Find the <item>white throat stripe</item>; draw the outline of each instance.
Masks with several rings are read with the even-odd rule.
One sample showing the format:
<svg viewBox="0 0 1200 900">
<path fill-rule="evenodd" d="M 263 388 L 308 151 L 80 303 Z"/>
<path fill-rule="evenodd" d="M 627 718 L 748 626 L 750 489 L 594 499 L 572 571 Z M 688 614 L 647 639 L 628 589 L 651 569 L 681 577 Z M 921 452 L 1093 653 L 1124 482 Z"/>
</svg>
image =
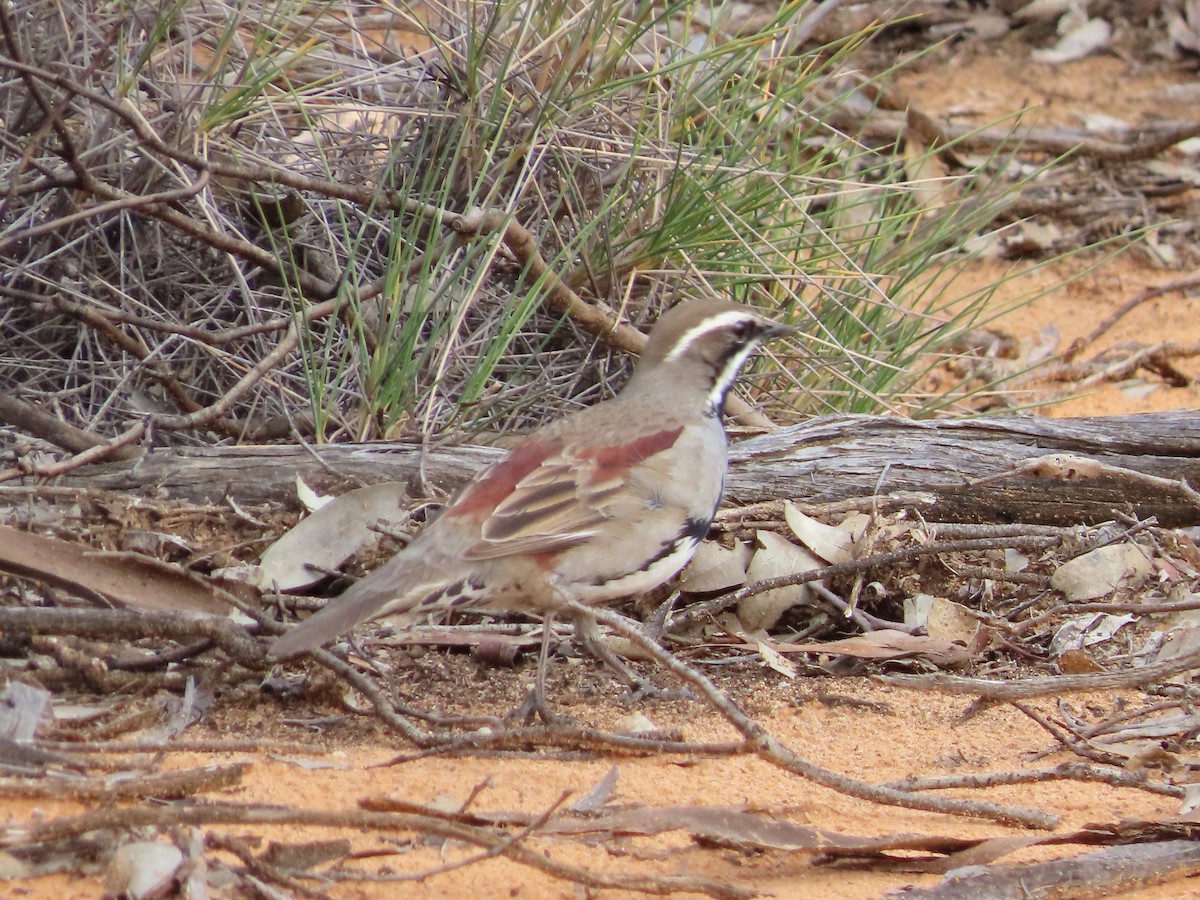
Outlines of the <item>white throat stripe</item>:
<svg viewBox="0 0 1200 900">
<path fill-rule="evenodd" d="M 686 352 L 692 345 L 706 334 L 729 327 L 739 322 L 748 321 L 756 321 L 755 317 L 748 313 L 737 310 L 730 310 L 707 319 L 685 333 L 666 357 L 665 361 L 669 362 L 677 359 Z"/>
<path fill-rule="evenodd" d="M 726 366 L 719 375 L 708 397 L 708 408 L 711 414 L 716 414 L 720 409 L 727 393 L 731 388 L 738 375 L 740 369 L 752 352 L 756 349 L 754 345 L 747 345 L 727 361 Z"/>
</svg>

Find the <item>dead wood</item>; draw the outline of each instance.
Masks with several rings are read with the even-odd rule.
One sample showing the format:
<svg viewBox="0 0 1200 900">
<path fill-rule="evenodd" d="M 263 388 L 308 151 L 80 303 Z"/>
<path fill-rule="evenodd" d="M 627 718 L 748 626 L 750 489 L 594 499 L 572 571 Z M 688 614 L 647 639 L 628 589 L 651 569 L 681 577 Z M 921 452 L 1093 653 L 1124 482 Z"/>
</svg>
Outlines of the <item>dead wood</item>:
<svg viewBox="0 0 1200 900">
<path fill-rule="evenodd" d="M 1192 840 L 1173 840 L 1110 848 L 1064 860 L 1013 866 L 995 866 L 981 867 L 951 875 L 933 888 L 907 890 L 905 897 L 931 900 L 950 900 L 958 898 L 1047 897 L 1093 897 L 1110 896 L 1193 875 L 1200 871 L 1200 847 Z"/>
<path fill-rule="evenodd" d="M 916 507 L 928 520 L 968 522 L 1024 522 L 1069 525 L 1109 520 L 1115 509 L 1171 526 L 1200 523 L 1200 512 L 1184 486 L 1167 488 L 1182 481 L 1200 485 L 1200 412 L 1176 411 L 1116 417 L 1061 419 L 1018 417 L 923 421 L 877 416 L 827 416 L 734 444 L 727 487 L 728 500 L 737 505 L 788 496 L 809 507 L 835 506 Z M 426 449 L 405 442 L 315 447 L 266 446 L 153 450 L 138 462 L 109 462 L 66 473 L 52 483 L 58 488 L 146 493 L 198 502 L 218 502 L 227 495 L 240 503 L 290 503 L 295 495 L 294 479 L 297 474 L 322 491 L 338 492 L 356 483 L 414 480 L 420 472 L 440 487 L 453 488 L 501 455 L 499 449 L 473 446 Z M 1022 465 L 1049 454 L 1064 454 L 1100 463 L 1103 474 L 1088 478 Z M 27 477 L 23 483 L 0 487 L 0 497 L 26 497 L 46 490 Z M 1130 472 L 1154 477 L 1137 480 Z"/>
</svg>

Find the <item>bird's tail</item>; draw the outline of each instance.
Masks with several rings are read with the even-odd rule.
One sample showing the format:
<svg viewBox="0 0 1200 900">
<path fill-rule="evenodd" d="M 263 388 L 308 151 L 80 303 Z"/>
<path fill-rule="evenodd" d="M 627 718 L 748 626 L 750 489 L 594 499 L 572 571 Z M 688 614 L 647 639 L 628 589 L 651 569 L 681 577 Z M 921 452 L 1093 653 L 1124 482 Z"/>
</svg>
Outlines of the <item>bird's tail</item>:
<svg viewBox="0 0 1200 900">
<path fill-rule="evenodd" d="M 267 654 L 274 659 L 285 659 L 301 652 L 315 648 L 352 629 L 357 625 L 372 618 L 411 610 L 415 612 L 436 611 L 442 603 L 449 587 L 444 576 L 396 557 L 388 563 L 363 578 L 324 608 L 277 639 Z"/>
</svg>

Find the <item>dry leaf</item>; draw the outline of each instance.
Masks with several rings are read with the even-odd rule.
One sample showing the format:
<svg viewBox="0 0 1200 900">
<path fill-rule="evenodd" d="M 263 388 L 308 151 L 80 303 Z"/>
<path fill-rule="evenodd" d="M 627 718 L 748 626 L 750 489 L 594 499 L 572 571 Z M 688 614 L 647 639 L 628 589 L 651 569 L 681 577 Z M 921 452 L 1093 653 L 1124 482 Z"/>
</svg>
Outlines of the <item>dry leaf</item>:
<svg viewBox="0 0 1200 900">
<path fill-rule="evenodd" d="M 645 714 L 635 711 L 620 718 L 614 725 L 614 731 L 621 734 L 648 734 L 657 730 L 657 726 Z"/>
<path fill-rule="evenodd" d="M 750 547 L 738 541 L 733 548 L 728 548 L 714 541 L 705 541 L 700 544 L 695 555 L 680 575 L 679 582 L 680 589 L 689 593 L 711 593 L 742 586 L 747 582 L 747 566 L 753 553 Z"/>
<path fill-rule="evenodd" d="M 1016 22 L 1036 22 L 1047 23 L 1055 21 L 1068 12 L 1077 0 L 1033 0 L 1013 13 L 1011 18 Z"/>
<path fill-rule="evenodd" d="M 39 686 L 28 685 L 14 679 L 8 683 L 0 694 L 0 739 L 9 740 L 20 743 L 32 741 L 39 723 L 52 696 L 50 692 Z"/>
<path fill-rule="evenodd" d="M 1059 627 L 1052 639 L 1049 650 L 1052 656 L 1057 657 L 1071 650 L 1076 650 L 1110 640 L 1121 628 L 1134 621 L 1134 617 L 1130 615 L 1117 616 L 1108 614 L 1095 613 L 1073 617 Z"/>
<path fill-rule="evenodd" d="M 760 548 L 755 554 L 748 568 L 748 578 L 752 583 L 776 577 L 793 574 L 823 567 L 822 561 L 807 551 L 771 531 L 758 531 L 756 535 Z M 770 590 L 745 599 L 737 606 L 737 617 L 748 632 L 763 631 L 773 626 L 786 611 L 794 606 L 810 604 L 810 585 L 804 584 Z"/>
<path fill-rule="evenodd" d="M 357 552 L 370 546 L 379 538 L 372 525 L 394 523 L 403 519 L 402 507 L 407 497 L 406 485 L 398 483 L 386 483 L 357 489 L 339 496 L 297 524 L 265 551 L 260 562 L 259 585 L 265 589 L 287 591 L 305 587 L 321 579 L 326 571 L 335 569 Z"/>
<path fill-rule="evenodd" d="M 132 900 L 147 900 L 151 898 L 164 897 L 173 890 L 175 875 L 183 861 L 183 852 L 171 844 L 146 841 L 124 844 L 115 853 L 106 870 L 104 882 L 107 895 L 126 897 Z"/>
<path fill-rule="evenodd" d="M 1087 20 L 1067 30 L 1053 48 L 1031 51 L 1031 58 L 1037 62 L 1049 64 L 1059 64 L 1084 58 L 1109 45 L 1112 29 L 1108 22 L 1099 18 Z"/>
<path fill-rule="evenodd" d="M 84 545 L 21 531 L 0 524 L 0 570 L 30 578 L 77 593 L 98 594 L 119 606 L 155 610 L 188 611 L 227 615 L 233 605 L 200 577 L 165 562 L 131 553 L 100 553 Z"/>
<path fill-rule="evenodd" d="M 1001 239 L 1004 255 L 1009 258 L 1032 255 L 1039 255 L 1053 249 L 1063 238 L 1062 230 L 1053 223 L 1043 223 L 1027 220 L 1006 228 Z"/>
<path fill-rule="evenodd" d="M 778 673 L 790 679 L 796 678 L 796 667 L 780 653 L 763 641 L 756 641 L 756 647 L 766 665 Z"/>
<path fill-rule="evenodd" d="M 789 501 L 784 504 L 785 521 L 796 538 L 815 555 L 831 564 L 837 564 L 849 561 L 853 555 L 854 540 L 850 533 L 841 528 L 824 524 L 803 513 L 793 502 Z"/>
<path fill-rule="evenodd" d="M 970 655 L 964 647 L 949 641 L 925 636 L 911 635 L 897 630 L 883 629 L 878 631 L 826 643 L 787 644 L 778 642 L 772 643 L 775 649 L 785 653 L 800 652 L 843 655 L 866 659 L 885 660 L 920 657 L 942 668 L 960 667 L 970 661 Z"/>
<path fill-rule="evenodd" d="M 1030 561 L 1029 558 L 1016 549 L 1010 548 L 1006 548 L 1004 551 L 1005 570 L 1010 573 L 1023 572 L 1028 566 Z"/>
<path fill-rule="evenodd" d="M 1171 41 L 1183 49 L 1193 53 L 1200 53 L 1200 5 L 1193 0 L 1188 1 L 1182 12 L 1168 4 L 1164 4 L 1163 14 L 1166 21 L 1168 33 Z"/>
<path fill-rule="evenodd" d="M 1143 581 L 1151 572 L 1151 565 L 1145 554 L 1133 544 L 1123 543 L 1101 547 L 1073 559 L 1059 567 L 1050 579 L 1051 586 L 1065 595 L 1067 600 L 1074 602 L 1093 599 L 1105 596 L 1122 586 L 1135 586 Z"/>
<path fill-rule="evenodd" d="M 903 149 L 906 184 L 915 204 L 926 212 L 934 212 L 952 205 L 959 199 L 958 181 L 950 176 L 948 167 L 912 127 L 905 127 Z"/>
<path fill-rule="evenodd" d="M 591 813 L 599 811 L 608 803 L 617 784 L 619 773 L 618 766 L 613 765 L 589 792 L 567 807 L 569 811 L 577 813 Z"/>
<path fill-rule="evenodd" d="M 1058 661 L 1058 668 L 1061 673 L 1070 675 L 1079 674 L 1093 674 L 1105 671 L 1102 666 L 1097 663 L 1085 650 L 1078 649 L 1067 651 L 1061 655 Z"/>
<path fill-rule="evenodd" d="M 968 644 L 972 641 L 979 627 L 980 622 L 961 605 L 942 597 L 934 597 L 927 616 L 926 625 L 926 632 L 930 637 Z"/>
<path fill-rule="evenodd" d="M 301 503 L 309 513 L 315 512 L 334 500 L 333 496 L 320 494 L 305 482 L 298 472 L 295 477 L 297 496 Z"/>
</svg>

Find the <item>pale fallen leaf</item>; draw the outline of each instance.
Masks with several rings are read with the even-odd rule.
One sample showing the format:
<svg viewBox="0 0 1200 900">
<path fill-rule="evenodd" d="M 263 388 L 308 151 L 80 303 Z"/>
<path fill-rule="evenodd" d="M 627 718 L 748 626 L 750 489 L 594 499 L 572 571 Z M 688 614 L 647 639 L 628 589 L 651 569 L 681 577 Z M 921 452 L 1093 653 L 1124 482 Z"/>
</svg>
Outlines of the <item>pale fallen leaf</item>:
<svg viewBox="0 0 1200 900">
<path fill-rule="evenodd" d="M 774 532 L 762 530 L 755 533 L 760 549 L 756 551 L 747 572 L 750 583 L 824 567 L 824 563 L 805 549 L 794 544 Z M 810 604 L 811 589 L 808 583 L 770 590 L 747 598 L 738 605 L 737 617 L 748 632 L 763 631 L 773 626 L 786 611 L 794 606 Z"/>
<path fill-rule="evenodd" d="M 1122 627 L 1133 622 L 1135 617 L 1127 614 L 1119 616 L 1110 614 L 1094 613 L 1071 618 L 1057 629 L 1050 643 L 1051 656 L 1058 657 L 1069 651 L 1077 650 L 1110 640 Z"/>
<path fill-rule="evenodd" d="M 82 544 L 22 531 L 0 524 L 0 570 L 34 578 L 47 584 L 87 595 L 99 594 L 115 605 L 154 610 L 190 611 L 224 615 L 232 608 L 229 599 L 221 594 L 213 583 L 162 560 L 131 553 L 98 552 Z M 221 585 L 223 589 L 234 590 L 234 585 Z M 244 591 L 245 599 L 249 599 L 250 591 Z"/>
<path fill-rule="evenodd" d="M 567 807 L 569 811 L 577 813 L 593 813 L 602 809 L 610 800 L 617 783 L 619 774 L 618 766 L 613 765 L 589 792 Z"/>
<path fill-rule="evenodd" d="M 946 640 L 925 636 L 911 635 L 897 630 L 883 629 L 839 640 L 825 643 L 790 644 L 774 642 L 772 647 L 783 653 L 800 652 L 851 656 L 863 659 L 885 660 L 920 657 L 942 668 L 952 668 L 967 664 L 970 660 L 970 655 L 964 647 Z"/>
<path fill-rule="evenodd" d="M 1127 132 L 1130 128 L 1129 122 L 1101 112 L 1089 112 L 1082 117 L 1085 130 L 1095 133 L 1118 133 Z"/>
<path fill-rule="evenodd" d="M 834 527 L 850 535 L 853 542 L 861 541 L 867 531 L 876 521 L 875 517 L 861 512 L 848 514 L 842 521 L 837 523 Z M 887 524 L 881 529 L 885 535 L 896 536 L 908 530 L 904 524 Z"/>
<path fill-rule="evenodd" d="M 1073 559 L 1059 567 L 1050 579 L 1051 586 L 1065 595 L 1068 600 L 1073 602 L 1093 599 L 1108 595 L 1120 586 L 1135 586 L 1140 583 L 1149 575 L 1151 568 L 1150 562 L 1141 550 L 1129 542 L 1101 547 Z"/>
<path fill-rule="evenodd" d="M 1200 784 L 1189 784 L 1184 787 L 1184 796 L 1180 806 L 1179 815 L 1186 816 L 1193 814 L 1200 808 Z"/>
<path fill-rule="evenodd" d="M 979 621 L 969 613 L 965 607 L 945 598 L 933 597 L 925 624 L 926 632 L 930 637 L 968 644 L 974 637 L 979 627 Z"/>
<path fill-rule="evenodd" d="M 905 126 L 903 149 L 905 175 L 909 193 L 916 205 L 926 212 L 934 212 L 955 203 L 959 196 L 959 181 L 950 176 L 948 167 L 943 161 L 921 137 L 915 128 Z"/>
<path fill-rule="evenodd" d="M 1142 165 L 1153 173 L 1162 177 L 1185 182 L 1194 186 L 1200 187 L 1200 166 L 1184 164 L 1162 160 L 1148 160 Z"/>
<path fill-rule="evenodd" d="M 929 612 L 935 598 L 931 595 L 924 593 L 918 593 L 903 599 L 903 624 L 916 628 L 924 628 L 928 620 Z"/>
<path fill-rule="evenodd" d="M 1001 242 L 1005 256 L 1012 257 L 1041 254 L 1054 248 L 1064 238 L 1061 229 L 1053 223 L 1040 223 L 1027 220 L 1005 229 Z"/>
<path fill-rule="evenodd" d="M 1180 153 L 1186 156 L 1196 156 L 1200 155 L 1200 137 L 1184 139 L 1173 146 Z M 1194 83 L 1189 83 L 1186 87 L 1191 89 L 1190 95 L 1194 101 L 1200 101 L 1200 84 Z"/>
<path fill-rule="evenodd" d="M 814 554 L 829 563 L 837 564 L 849 561 L 852 557 L 854 540 L 850 533 L 838 527 L 826 525 L 805 514 L 793 502 L 789 501 L 784 504 L 785 521 L 795 537 Z"/>
<path fill-rule="evenodd" d="M 1143 399 L 1156 391 L 1162 386 L 1162 382 L 1153 382 L 1143 379 L 1131 379 L 1119 384 L 1118 389 L 1123 396 L 1130 399 L 1139 400 Z"/>
<path fill-rule="evenodd" d="M 1023 336 L 1018 342 L 1017 367 L 1024 369 L 1030 368 L 1054 355 L 1061 341 L 1061 334 L 1053 324 L 1048 324 L 1037 331 L 1036 335 Z"/>
<path fill-rule="evenodd" d="M 300 757 L 271 755 L 272 760 L 293 766 L 305 771 L 332 770 L 341 771 L 348 771 L 351 765 L 345 760 L 335 760 L 328 756 L 324 757 Z"/>
<path fill-rule="evenodd" d="M 1112 30 L 1110 24 L 1101 18 L 1087 20 L 1067 30 L 1053 48 L 1031 50 L 1031 57 L 1034 61 L 1049 64 L 1059 64 L 1084 58 L 1107 46 L 1110 40 Z"/>
<path fill-rule="evenodd" d="M 34 872 L 33 867 L 7 852 L 0 852 L 0 881 L 13 881 L 30 877 Z"/>
<path fill-rule="evenodd" d="M 1155 663 L 1166 662 L 1188 656 L 1200 650 L 1200 627 L 1194 626 L 1185 626 L 1172 628 L 1165 636 L 1149 661 Z M 1167 680 L 1176 683 L 1188 683 L 1192 677 L 1192 673 L 1184 672 Z M 1198 611 L 1188 611 L 1194 613 Z"/>
<path fill-rule="evenodd" d="M 695 555 L 680 575 L 679 586 L 681 590 L 691 593 L 711 593 L 745 585 L 747 578 L 747 566 L 752 554 L 752 549 L 742 542 L 736 542 L 732 548 L 726 547 L 715 541 L 705 541 L 700 544 Z"/>
<path fill-rule="evenodd" d="M 653 655 L 639 644 L 623 636 L 614 634 L 605 634 L 600 637 L 601 643 L 611 651 L 622 658 L 635 661 L 650 661 L 654 659 Z"/>
<path fill-rule="evenodd" d="M 1008 18 L 1000 13 L 982 11 L 969 16 L 963 23 L 964 29 L 972 31 L 979 40 L 990 41 L 1003 37 L 1010 29 L 1010 23 Z"/>
<path fill-rule="evenodd" d="M 1200 609 L 1189 609 L 1171 612 L 1155 617 L 1165 631 L 1171 633 L 1178 631 L 1182 632 L 1193 629 L 1200 629 Z M 1194 593 L 1187 589 L 1185 585 L 1180 585 L 1182 590 L 1172 591 L 1169 596 L 1170 602 L 1193 602 L 1200 601 L 1200 594 Z M 1196 645 L 1200 648 L 1200 637 Z"/>
<path fill-rule="evenodd" d="M 301 503 L 309 513 L 315 512 L 334 500 L 333 496 L 320 494 L 305 482 L 298 472 L 295 477 L 297 496 Z"/>
<path fill-rule="evenodd" d="M 172 844 L 144 841 L 124 844 L 116 851 L 105 872 L 104 880 L 106 895 L 126 897 L 132 900 L 145 900 L 149 898 L 166 896 L 172 885 L 175 875 L 183 861 L 183 853 Z"/>
<path fill-rule="evenodd" d="M 406 486 L 399 483 L 385 483 L 357 489 L 339 496 L 297 524 L 265 551 L 260 562 L 259 585 L 265 589 L 287 591 L 305 587 L 321 579 L 326 571 L 335 569 L 355 553 L 372 545 L 378 540 L 378 533 L 372 528 L 378 523 L 388 524 L 403 520 L 402 508 L 407 496 Z"/>
<path fill-rule="evenodd" d="M 33 740 L 38 725 L 52 696 L 49 691 L 39 686 L 25 684 L 24 682 L 13 680 L 8 683 L 0 694 L 0 738 L 18 742 L 28 742 Z"/>
<path fill-rule="evenodd" d="M 644 734 L 656 731 L 658 727 L 645 714 L 635 711 L 624 716 L 615 723 L 614 729 L 617 733 L 626 734 Z"/>
<path fill-rule="evenodd" d="M 265 865 L 292 870 L 304 871 L 334 860 L 349 856 L 353 849 L 349 839 L 334 839 L 297 842 L 270 841 L 259 858 Z M 456 813 L 460 811 L 456 808 L 449 813 Z"/>
<path fill-rule="evenodd" d="M 1029 558 L 1016 549 L 1010 548 L 1006 548 L 1004 551 L 1005 570 L 1010 573 L 1023 572 L 1028 566 L 1030 561 Z"/>
<path fill-rule="evenodd" d="M 1031 22 L 1047 23 L 1058 20 L 1062 15 L 1069 11 L 1078 0 L 1033 0 L 1012 13 L 1013 21 L 1022 23 Z"/>
<path fill-rule="evenodd" d="M 1163 4 L 1163 13 L 1166 21 L 1168 34 L 1172 42 L 1181 48 L 1194 53 L 1200 53 L 1200 10 L 1194 0 L 1189 0 L 1182 12 L 1170 4 Z"/>
<path fill-rule="evenodd" d="M 780 653 L 761 640 L 756 642 L 757 649 L 763 660 L 769 668 L 790 679 L 794 679 L 797 673 L 795 665 L 788 660 Z"/>
</svg>

